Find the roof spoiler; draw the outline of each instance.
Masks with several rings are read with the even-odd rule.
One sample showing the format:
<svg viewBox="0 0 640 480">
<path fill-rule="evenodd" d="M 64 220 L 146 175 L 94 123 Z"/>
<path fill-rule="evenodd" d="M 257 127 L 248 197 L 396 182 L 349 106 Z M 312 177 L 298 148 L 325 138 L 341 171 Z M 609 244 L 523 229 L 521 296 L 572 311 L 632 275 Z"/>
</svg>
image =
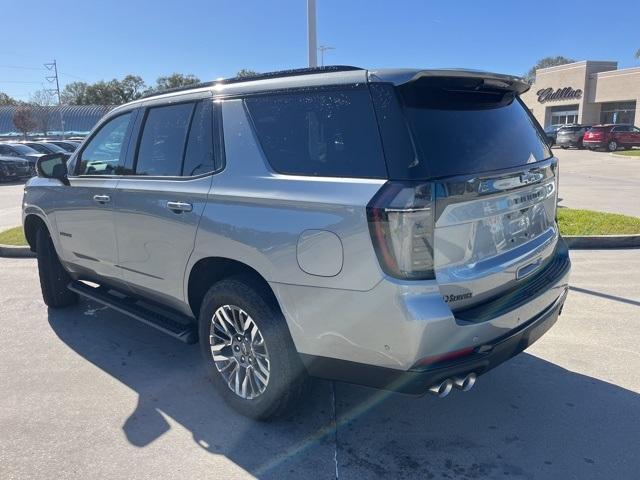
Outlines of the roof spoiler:
<svg viewBox="0 0 640 480">
<path fill-rule="evenodd" d="M 530 89 L 530 84 L 520 77 L 481 71 L 461 69 L 442 69 L 426 70 L 404 69 L 391 70 L 393 71 L 385 70 L 370 70 L 368 74 L 370 82 L 380 82 L 391 83 L 398 86 L 413 82 L 425 77 L 436 78 L 465 78 L 482 80 L 487 87 L 509 90 L 520 94 L 524 93 Z"/>
</svg>

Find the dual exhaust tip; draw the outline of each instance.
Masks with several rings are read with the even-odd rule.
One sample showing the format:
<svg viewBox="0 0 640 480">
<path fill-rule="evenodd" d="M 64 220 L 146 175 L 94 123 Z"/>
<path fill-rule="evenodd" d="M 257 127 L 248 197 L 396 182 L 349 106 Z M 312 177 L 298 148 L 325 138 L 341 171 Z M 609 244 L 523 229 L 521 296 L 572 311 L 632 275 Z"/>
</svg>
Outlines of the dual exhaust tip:
<svg viewBox="0 0 640 480">
<path fill-rule="evenodd" d="M 429 392 L 441 398 L 446 397 L 454 387 L 463 391 L 470 391 L 474 386 L 478 376 L 472 372 L 465 376 L 459 377 L 449 378 L 430 387 Z"/>
</svg>

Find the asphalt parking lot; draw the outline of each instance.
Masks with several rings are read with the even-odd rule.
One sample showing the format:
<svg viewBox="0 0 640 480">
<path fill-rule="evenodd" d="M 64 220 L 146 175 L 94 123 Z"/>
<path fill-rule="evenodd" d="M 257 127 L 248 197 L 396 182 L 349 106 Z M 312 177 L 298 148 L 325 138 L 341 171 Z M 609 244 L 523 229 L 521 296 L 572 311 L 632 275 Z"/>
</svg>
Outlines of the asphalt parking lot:
<svg viewBox="0 0 640 480">
<path fill-rule="evenodd" d="M 349 479 L 400 478 L 632 479 L 638 477 L 640 433 L 640 275 L 637 250 L 573 252 L 572 289 L 558 324 L 528 351 L 480 379 L 475 389 L 467 393 L 455 392 L 446 399 L 405 397 L 349 385 L 318 382 L 308 400 L 294 417 L 269 424 L 250 422 L 224 406 L 205 377 L 197 347 L 182 344 L 113 311 L 85 302 L 69 309 L 48 312 L 40 297 L 34 259 L 0 259 L 0 299 L 2 347 L 0 351 L 0 479 L 51 478 L 331 478 Z"/>
<path fill-rule="evenodd" d="M 5 230 L 21 224 L 21 205 L 24 186 L 25 181 L 19 181 L 17 182 L 12 182 L 0 183 L 0 205 L 3 205 L 0 209 L 0 231 Z"/>
<path fill-rule="evenodd" d="M 606 152 L 595 152 L 582 150 L 553 148 L 553 152 L 560 159 L 560 205 L 565 207 L 586 209 L 605 212 L 618 213 L 640 217 L 640 157 L 627 157 L 619 155 L 613 155 Z"/>
</svg>

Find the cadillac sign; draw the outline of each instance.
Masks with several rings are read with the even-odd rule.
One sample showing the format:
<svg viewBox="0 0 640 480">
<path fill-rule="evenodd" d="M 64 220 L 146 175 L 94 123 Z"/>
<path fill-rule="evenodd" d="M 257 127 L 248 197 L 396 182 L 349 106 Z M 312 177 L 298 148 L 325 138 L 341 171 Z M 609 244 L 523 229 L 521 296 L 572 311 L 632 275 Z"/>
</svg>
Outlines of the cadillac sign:
<svg viewBox="0 0 640 480">
<path fill-rule="evenodd" d="M 568 100 L 573 99 L 581 99 L 583 92 L 581 89 L 574 89 L 570 87 L 565 87 L 555 90 L 552 88 L 547 88 L 537 91 L 538 99 L 539 103 L 544 103 L 548 101 Z"/>
</svg>

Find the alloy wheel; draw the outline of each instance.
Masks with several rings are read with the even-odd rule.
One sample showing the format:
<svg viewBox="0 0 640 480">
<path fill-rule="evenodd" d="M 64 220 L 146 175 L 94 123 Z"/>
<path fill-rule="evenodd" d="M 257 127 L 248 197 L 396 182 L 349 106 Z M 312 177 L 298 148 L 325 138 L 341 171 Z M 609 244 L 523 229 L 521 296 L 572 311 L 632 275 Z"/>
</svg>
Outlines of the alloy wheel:
<svg viewBox="0 0 640 480">
<path fill-rule="evenodd" d="M 263 393 L 268 385 L 270 373 L 270 361 L 268 351 L 262 333 L 252 318 L 242 309 L 234 305 L 223 305 L 216 310 L 212 318 L 210 328 L 210 347 L 215 366 L 226 382 L 229 388 L 238 396 L 245 399 L 254 399 Z"/>
<path fill-rule="evenodd" d="M 613 141 L 611 141 L 610 143 L 609 141 L 608 147 L 609 151 L 616 151 L 617 149 L 617 142 Z"/>
</svg>

